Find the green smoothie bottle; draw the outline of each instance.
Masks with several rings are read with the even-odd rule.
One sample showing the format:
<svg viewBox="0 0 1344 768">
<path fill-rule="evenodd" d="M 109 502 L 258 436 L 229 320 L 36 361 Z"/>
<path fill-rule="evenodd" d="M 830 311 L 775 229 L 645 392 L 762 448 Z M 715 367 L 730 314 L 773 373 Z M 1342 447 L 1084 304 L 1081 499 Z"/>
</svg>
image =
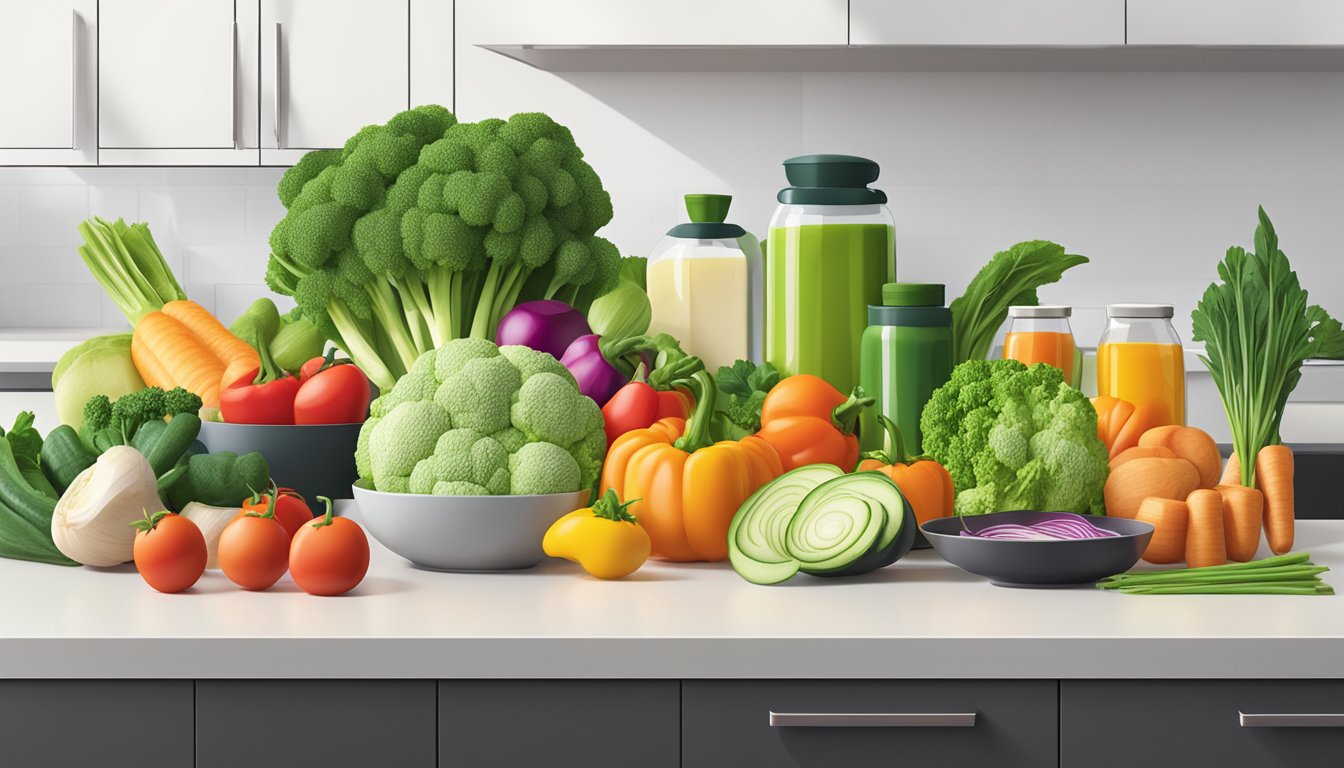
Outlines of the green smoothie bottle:
<svg viewBox="0 0 1344 768">
<path fill-rule="evenodd" d="M 883 449 L 885 434 L 877 422 L 877 414 L 885 415 L 899 428 L 908 455 L 921 454 L 920 416 L 933 391 L 947 382 L 952 370 L 951 312 L 945 305 L 945 287 L 940 284 L 914 283 L 889 283 L 881 289 L 882 304 L 867 307 L 869 325 L 861 337 L 861 384 L 866 394 L 876 399 L 876 405 L 863 413 L 860 432 L 863 451 Z"/>
<path fill-rule="evenodd" d="M 765 273 L 765 359 L 786 375 L 805 373 L 819 376 L 847 394 L 859 383 L 860 339 L 868 323 L 868 306 L 881 304 L 882 285 L 895 279 L 895 226 L 883 192 L 866 186 L 878 179 L 879 165 L 868 159 L 845 155 L 807 155 L 784 161 L 786 176 L 791 186 L 778 192 L 779 207 L 770 222 Z"/>
</svg>

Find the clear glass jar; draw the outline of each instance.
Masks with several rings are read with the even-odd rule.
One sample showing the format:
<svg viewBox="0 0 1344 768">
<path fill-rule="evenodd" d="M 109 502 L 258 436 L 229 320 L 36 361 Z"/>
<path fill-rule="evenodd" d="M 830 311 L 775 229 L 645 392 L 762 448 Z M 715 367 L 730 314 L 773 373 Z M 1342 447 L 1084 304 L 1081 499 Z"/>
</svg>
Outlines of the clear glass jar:
<svg viewBox="0 0 1344 768">
<path fill-rule="evenodd" d="M 1065 381 L 1076 388 L 1081 377 L 1081 353 L 1076 344 L 1070 325 L 1071 307 L 1059 305 L 1011 306 L 1009 310 L 1009 326 L 1004 342 L 1003 358 L 1017 360 L 1028 366 L 1043 363 L 1055 366 L 1063 372 Z"/>
<path fill-rule="evenodd" d="M 684 196 L 691 222 L 674 226 L 650 253 L 647 269 L 647 288 L 651 309 L 650 332 L 667 332 L 680 341 L 683 348 L 700 357 L 711 372 L 742 359 L 759 363 L 762 359 L 763 288 L 762 259 L 759 241 L 739 226 L 724 222 L 732 199 L 728 195 L 692 194 Z"/>
<path fill-rule="evenodd" d="M 1185 423 L 1186 380 L 1183 348 L 1171 321 L 1174 313 L 1171 305 L 1149 304 L 1112 304 L 1107 307 L 1108 325 L 1099 342 L 1097 356 L 1098 395 L 1116 397 L 1135 405 L 1135 413 L 1130 419 L 1138 418 L 1149 427 Z"/>
<path fill-rule="evenodd" d="M 765 276 L 766 288 L 765 359 L 787 375 L 804 373 L 820 376 L 844 393 L 852 390 L 860 376 L 860 339 L 868 323 L 867 306 L 882 304 L 882 286 L 895 279 L 895 225 L 883 192 L 866 186 L 878 178 L 879 164 L 864 158 L 842 155 L 811 155 L 785 160 L 786 177 L 792 186 L 780 191 L 769 229 Z"/>
</svg>

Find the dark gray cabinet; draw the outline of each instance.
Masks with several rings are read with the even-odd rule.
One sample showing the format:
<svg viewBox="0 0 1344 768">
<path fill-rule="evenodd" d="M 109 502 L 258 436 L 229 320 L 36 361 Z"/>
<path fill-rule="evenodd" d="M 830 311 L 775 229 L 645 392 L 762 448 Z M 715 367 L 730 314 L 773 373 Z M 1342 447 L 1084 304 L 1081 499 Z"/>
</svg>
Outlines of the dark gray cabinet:
<svg viewBox="0 0 1344 768">
<path fill-rule="evenodd" d="M 1057 681 L 875 681 L 684 681 L 682 701 L 683 768 L 868 768 L 881 765 L 906 765 L 930 768 L 993 765 L 997 768 L 1037 768 L 1056 765 L 1058 736 Z"/>
<path fill-rule="evenodd" d="M 142 768 L 179 768 L 193 764 L 193 682 L 189 680 L 146 681 L 100 680 L 0 680 L 0 765 L 28 768 L 68 768 L 72 766 L 132 765 Z"/>
<path fill-rule="evenodd" d="M 400 768 L 433 768 L 436 764 L 436 681 L 409 680 L 203 680 L 196 683 L 196 767 L 201 768 L 293 768 L 297 766 L 321 766 L 325 768 L 367 768 L 371 766 L 396 766 Z"/>
<path fill-rule="evenodd" d="M 1062 768 L 1186 768 L 1197 765 L 1224 768 L 1257 768 L 1338 764 L 1344 749 L 1344 681 L 1299 680 L 1295 681 L 1062 681 L 1060 693 Z M 1263 715 L 1293 715 L 1288 719 L 1266 719 Z M 1253 716 L 1243 726 L 1241 714 Z M 1335 714 L 1340 718 L 1320 717 Z"/>
<path fill-rule="evenodd" d="M 439 768 L 631 768 L 676 768 L 680 764 L 678 745 L 680 733 L 680 681 L 578 680 L 532 681 L 520 680 L 475 680 L 439 682 Z"/>
</svg>

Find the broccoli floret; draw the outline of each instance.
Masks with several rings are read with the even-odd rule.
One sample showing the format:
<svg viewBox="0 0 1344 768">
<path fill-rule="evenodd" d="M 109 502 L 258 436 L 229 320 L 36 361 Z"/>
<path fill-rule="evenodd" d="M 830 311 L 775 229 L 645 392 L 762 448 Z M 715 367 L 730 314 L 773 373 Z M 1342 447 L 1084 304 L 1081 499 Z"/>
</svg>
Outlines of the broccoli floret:
<svg viewBox="0 0 1344 768">
<path fill-rule="evenodd" d="M 954 507 L 959 515 L 1018 509 L 1104 514 L 1101 491 L 1108 473 L 1108 452 L 1097 435 L 1097 414 L 1083 393 L 1065 384 L 1060 369 L 1040 363 L 1029 368 L 1014 360 L 971 360 L 956 366 L 948 383 L 936 390 L 922 413 L 923 449 L 950 470 L 956 492 Z"/>
<path fill-rule="evenodd" d="M 90 431 L 98 431 L 106 428 L 111 425 L 112 411 L 112 403 L 109 397 L 103 394 L 97 394 L 90 398 L 83 408 L 84 427 Z"/>
<path fill-rule="evenodd" d="M 552 443 L 536 442 L 526 444 L 508 458 L 511 495 L 535 495 L 574 492 L 582 488 L 580 467 L 573 456 L 563 448 Z"/>
<path fill-rule="evenodd" d="M 164 394 L 164 409 L 165 415 L 175 415 L 181 413 L 195 413 L 199 412 L 203 404 L 202 400 L 199 396 L 180 387 L 175 387 Z"/>
<path fill-rule="evenodd" d="M 361 481 L 378 491 L 408 493 L 459 493 L 463 495 L 568 492 L 591 486 L 598 478 L 606 447 L 603 417 L 595 402 L 580 394 L 572 376 L 549 355 L 519 347 L 498 348 L 483 339 L 458 339 L 420 357 L 405 378 L 375 402 L 359 436 L 354 457 Z"/>
<path fill-rule="evenodd" d="M 539 113 L 520 113 L 508 119 L 461 124 L 443 107 L 424 106 L 398 114 L 384 125 L 365 126 L 338 151 L 310 152 L 285 174 L 276 191 L 289 212 L 272 230 L 266 282 L 274 291 L 293 296 L 308 321 L 351 356 L 381 390 L 386 391 L 410 368 L 418 355 L 459 337 L 490 338 L 502 316 L 520 302 L 564 295 L 582 309 L 616 285 L 613 263 L 620 261 L 614 245 L 595 234 L 612 219 L 611 199 L 567 128 Z"/>
</svg>

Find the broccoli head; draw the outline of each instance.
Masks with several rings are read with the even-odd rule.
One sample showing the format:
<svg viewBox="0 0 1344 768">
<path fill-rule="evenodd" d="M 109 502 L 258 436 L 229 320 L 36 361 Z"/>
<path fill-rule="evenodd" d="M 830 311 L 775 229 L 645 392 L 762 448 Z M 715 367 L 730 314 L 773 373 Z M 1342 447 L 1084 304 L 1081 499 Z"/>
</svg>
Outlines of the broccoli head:
<svg viewBox="0 0 1344 768">
<path fill-rule="evenodd" d="M 1108 473 L 1108 452 L 1097 435 L 1097 416 L 1089 400 L 1078 390 L 1064 383 L 1060 369 L 1040 363 L 1029 368 L 1014 360 L 971 360 L 956 366 L 948 383 L 934 392 L 921 417 L 924 450 L 949 469 L 955 488 L 955 509 L 958 514 L 977 514 L 1018 509 L 1104 514 L 1101 490 Z"/>
<path fill-rule="evenodd" d="M 595 484 L 606 450 L 604 423 L 598 405 L 580 393 L 572 376 L 550 355 L 523 347 L 499 347 L 482 339 L 459 339 L 423 354 L 399 382 L 376 401 L 360 433 L 355 456 L 358 473 L 365 484 L 378 491 L 449 495 L 514 495 L 574 492 Z"/>
<path fill-rule="evenodd" d="M 288 212 L 272 231 L 266 281 L 277 293 L 293 296 L 304 317 L 348 354 L 382 390 L 390 390 L 421 354 L 457 338 L 491 339 L 501 317 L 521 300 L 564 298 L 582 309 L 617 285 L 621 258 L 614 245 L 595 234 L 612 219 L 612 200 L 567 129 L 541 113 L 519 113 L 508 119 L 461 123 L 445 108 L 429 104 L 400 113 L 383 125 L 365 126 L 339 149 L 309 152 L 283 176 L 276 191 Z"/>
</svg>

